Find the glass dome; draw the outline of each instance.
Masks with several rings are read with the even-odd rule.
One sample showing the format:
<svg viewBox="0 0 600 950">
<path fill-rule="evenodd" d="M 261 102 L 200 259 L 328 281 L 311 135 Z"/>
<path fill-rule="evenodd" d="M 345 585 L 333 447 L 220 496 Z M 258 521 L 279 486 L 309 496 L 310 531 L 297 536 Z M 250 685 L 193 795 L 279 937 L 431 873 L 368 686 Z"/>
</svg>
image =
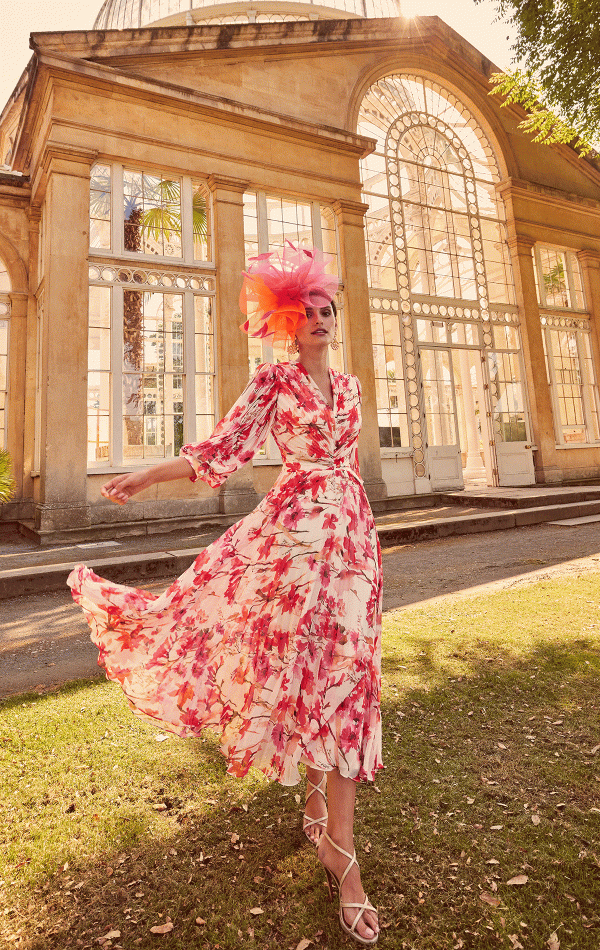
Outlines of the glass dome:
<svg viewBox="0 0 600 950">
<path fill-rule="evenodd" d="M 327 0 L 323 3 L 315 3 L 311 0 L 284 0 L 280 2 L 244 2 L 216 3 L 212 0 L 105 0 L 93 26 L 96 30 L 141 28 L 150 24 L 158 24 L 166 26 L 194 25 L 203 23 L 260 22 L 291 20 L 396 17 L 400 15 L 400 0 Z"/>
</svg>

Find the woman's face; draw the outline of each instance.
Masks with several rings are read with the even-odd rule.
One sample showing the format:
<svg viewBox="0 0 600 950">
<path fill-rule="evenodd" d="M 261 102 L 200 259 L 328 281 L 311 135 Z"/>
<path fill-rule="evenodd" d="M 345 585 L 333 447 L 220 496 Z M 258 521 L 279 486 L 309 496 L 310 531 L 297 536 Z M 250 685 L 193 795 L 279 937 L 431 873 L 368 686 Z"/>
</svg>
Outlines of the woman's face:
<svg viewBox="0 0 600 950">
<path fill-rule="evenodd" d="M 335 336 L 336 320 L 332 306 L 330 304 L 321 308 L 306 308 L 307 323 L 296 331 L 296 335 L 300 349 L 319 350 L 325 348 L 331 343 Z"/>
</svg>

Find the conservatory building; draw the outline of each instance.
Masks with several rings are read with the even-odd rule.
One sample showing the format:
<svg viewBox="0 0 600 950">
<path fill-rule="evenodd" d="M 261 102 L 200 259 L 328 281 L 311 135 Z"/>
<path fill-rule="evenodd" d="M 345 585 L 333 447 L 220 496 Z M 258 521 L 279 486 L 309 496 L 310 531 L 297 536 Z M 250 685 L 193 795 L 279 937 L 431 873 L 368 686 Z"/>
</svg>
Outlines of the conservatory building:
<svg viewBox="0 0 600 950">
<path fill-rule="evenodd" d="M 154 486 L 123 509 L 104 501 L 99 488 L 113 474 L 176 455 L 183 444 L 207 437 L 261 362 L 287 360 L 287 353 L 241 333 L 240 276 L 250 256 L 281 248 L 286 240 L 327 251 L 339 280 L 338 331 L 342 346 L 330 355 L 333 367 L 359 376 L 364 396 L 360 467 L 372 500 L 482 486 L 515 486 L 600 480 L 599 374 L 600 370 L 600 165 L 596 156 L 581 158 L 571 147 L 535 145 L 517 129 L 524 114 L 488 95 L 494 65 L 437 17 L 403 18 L 395 0 L 330 0 L 326 4 L 269 0 L 217 4 L 198 0 L 105 0 L 91 31 L 32 34 L 32 59 L 0 117 L 0 445 L 11 453 L 17 488 L 14 499 L 0 508 L 0 518 L 24 523 L 41 540 L 169 530 L 213 514 L 246 512 L 271 487 L 281 462 L 273 440 L 219 490 L 185 481 Z"/>
</svg>

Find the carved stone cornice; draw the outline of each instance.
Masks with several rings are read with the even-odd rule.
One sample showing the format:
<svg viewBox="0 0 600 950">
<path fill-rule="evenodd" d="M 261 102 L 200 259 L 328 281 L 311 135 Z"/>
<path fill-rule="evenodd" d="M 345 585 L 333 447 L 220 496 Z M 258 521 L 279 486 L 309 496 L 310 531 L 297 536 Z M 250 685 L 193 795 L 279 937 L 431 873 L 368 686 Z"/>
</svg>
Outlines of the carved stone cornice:
<svg viewBox="0 0 600 950">
<path fill-rule="evenodd" d="M 75 177 L 81 177 L 89 179 L 91 168 L 98 156 L 98 152 L 90 149 L 69 146 L 49 141 L 45 146 L 41 161 L 41 166 L 45 175 L 56 173 L 69 175 Z"/>
<path fill-rule="evenodd" d="M 529 255 L 529 257 L 536 243 L 535 239 L 528 236 L 518 234 L 516 235 L 509 235 L 507 242 L 510 249 L 513 253 Z"/>
<path fill-rule="evenodd" d="M 578 259 L 584 266 L 600 268 L 600 251 L 593 249 L 583 249 L 576 252 Z"/>
<path fill-rule="evenodd" d="M 364 222 L 364 217 L 370 206 L 365 203 L 348 199 L 338 199 L 333 204 L 333 209 L 341 220 L 345 223 L 354 223 L 363 226 Z"/>
</svg>

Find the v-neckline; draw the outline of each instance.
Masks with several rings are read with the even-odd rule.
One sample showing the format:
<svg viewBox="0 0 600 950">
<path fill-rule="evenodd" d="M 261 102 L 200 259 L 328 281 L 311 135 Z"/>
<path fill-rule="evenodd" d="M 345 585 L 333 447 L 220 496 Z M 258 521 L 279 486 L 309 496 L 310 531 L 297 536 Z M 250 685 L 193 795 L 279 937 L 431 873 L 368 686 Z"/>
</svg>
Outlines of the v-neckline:
<svg viewBox="0 0 600 950">
<path fill-rule="evenodd" d="M 323 392 L 308 371 L 301 362 L 297 361 L 295 365 L 299 366 L 309 380 L 309 383 L 317 392 L 326 409 L 335 417 L 336 398 L 335 378 L 331 368 L 327 367 L 332 390 L 332 407 L 328 403 Z"/>
</svg>

